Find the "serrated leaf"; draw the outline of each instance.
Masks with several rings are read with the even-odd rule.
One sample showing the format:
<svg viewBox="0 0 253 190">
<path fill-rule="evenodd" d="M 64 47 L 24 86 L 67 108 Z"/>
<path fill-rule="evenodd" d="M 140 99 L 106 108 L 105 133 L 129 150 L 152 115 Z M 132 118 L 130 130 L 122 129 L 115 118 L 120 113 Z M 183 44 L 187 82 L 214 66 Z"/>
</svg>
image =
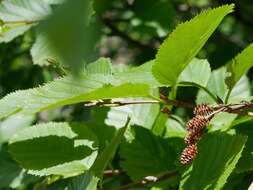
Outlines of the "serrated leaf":
<svg viewBox="0 0 253 190">
<path fill-rule="evenodd" d="M 183 70 L 190 62 L 196 55 L 217 27 L 222 20 L 228 13 L 232 12 L 234 5 L 225 5 L 214 9 L 206 11 L 200 14 L 191 20 L 179 25 L 169 36 L 163 43 L 158 51 L 153 69 L 153 73 L 156 79 L 163 84 L 170 85 L 174 85 L 178 80 L 179 75 Z"/>
<path fill-rule="evenodd" d="M 1 28 L 0 37 L 0 42 L 8 42 L 20 35 L 21 35 L 28 30 L 35 24 L 46 16 L 51 13 L 51 9 L 49 3 L 45 0 L 36 1 L 32 0 L 5 0 L 1 2 L 0 7 L 0 19 L 5 23 L 3 27 Z"/>
<path fill-rule="evenodd" d="M 126 83 L 117 79 L 115 79 L 113 75 L 95 74 L 87 74 L 85 71 L 78 80 L 77 80 L 70 76 L 67 76 L 49 83 L 41 87 L 25 90 L 18 91 L 10 94 L 6 96 L 0 100 L 1 107 L 0 108 L 0 118 L 8 116 L 17 112 L 34 113 L 42 111 L 48 109 L 55 108 L 60 106 L 101 99 L 121 98 L 142 97 L 149 97 L 151 93 L 151 87 L 147 84 L 135 83 Z"/>
<path fill-rule="evenodd" d="M 132 142 L 127 142 L 123 143 L 120 147 L 120 156 L 124 159 L 121 163 L 122 168 L 127 171 L 127 173 L 131 178 L 132 180 L 137 181 L 147 176 L 154 176 L 165 172 L 174 169 L 174 162 L 176 158 L 176 155 L 170 143 L 170 139 L 164 139 L 160 137 L 156 136 L 150 131 L 141 127 L 133 126 L 132 129 L 134 130 L 135 138 Z"/>
<path fill-rule="evenodd" d="M 206 87 L 210 92 L 224 102 L 228 93 L 229 90 L 225 82 L 225 80 L 227 76 L 226 67 L 222 67 L 218 69 L 213 71 Z M 229 103 L 237 103 L 243 100 L 247 101 L 248 100 L 250 99 L 250 86 L 248 78 L 245 76 L 238 81 L 236 85 L 233 89 L 228 100 Z M 215 103 L 215 100 L 208 93 L 203 90 L 199 90 L 199 93 L 198 93 L 196 102 L 199 104 L 202 103 Z"/>
<path fill-rule="evenodd" d="M 231 75 L 226 78 L 226 84 L 228 85 L 229 89 L 232 89 L 240 79 L 243 75 L 245 75 L 248 70 L 253 66 L 253 43 L 246 48 L 239 54 L 227 64 L 227 70 L 230 74 Z"/>
<path fill-rule="evenodd" d="M 51 174 L 69 176 L 76 175 L 88 169 L 93 163 L 96 157 L 97 152 L 93 147 L 96 140 L 92 132 L 87 128 L 85 135 L 82 129 L 78 129 L 76 125 L 70 125 L 66 123 L 48 123 L 46 124 L 40 124 L 23 130 L 12 137 L 9 144 L 9 151 L 15 160 L 21 164 L 23 168 L 31 170 L 30 173 L 38 175 L 49 175 Z"/>
<path fill-rule="evenodd" d="M 202 59 L 196 59 L 196 58 L 192 60 L 189 65 L 188 64 L 182 72 L 178 79 L 181 84 L 190 85 L 195 85 L 204 87 L 207 85 L 209 78 L 211 74 L 211 69 L 209 64 L 207 60 Z"/>
<path fill-rule="evenodd" d="M 184 172 L 180 185 L 180 189 L 194 190 L 199 189 L 214 190 L 212 189 L 218 190 L 222 189 L 227 179 L 234 169 L 241 155 L 243 149 L 247 140 L 247 136 L 237 135 L 231 135 L 224 133 L 216 133 L 207 135 L 203 138 L 199 144 L 198 149 L 198 154 L 196 159 L 190 168 Z"/>
</svg>

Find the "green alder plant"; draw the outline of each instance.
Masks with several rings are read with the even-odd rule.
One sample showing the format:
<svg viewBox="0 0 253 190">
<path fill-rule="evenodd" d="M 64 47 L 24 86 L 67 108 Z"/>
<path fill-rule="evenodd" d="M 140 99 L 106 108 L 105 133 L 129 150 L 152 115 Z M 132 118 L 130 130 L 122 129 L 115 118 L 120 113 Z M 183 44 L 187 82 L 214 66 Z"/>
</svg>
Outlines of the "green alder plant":
<svg viewBox="0 0 253 190">
<path fill-rule="evenodd" d="M 189 21 L 178 25 L 160 46 L 155 59 L 138 66 L 121 71 L 114 66 L 108 58 L 101 58 L 94 62 L 85 65 L 78 78 L 73 77 L 69 71 L 65 71 L 62 77 L 39 87 L 13 92 L 0 99 L 0 118 L 4 120 L 16 114 L 31 115 L 68 105 L 83 103 L 85 107 L 93 108 L 94 106 L 111 108 L 103 124 L 94 122 L 51 122 L 37 124 L 15 133 L 8 141 L 8 149 L 9 153 L 22 169 L 26 170 L 30 175 L 45 176 L 48 181 L 51 176 L 60 176 L 56 181 L 66 178 L 73 178 L 68 189 L 88 188 L 96 190 L 99 179 L 102 190 L 106 177 L 128 174 L 133 182 L 119 187 L 118 190 L 144 186 L 155 187 L 160 181 L 164 181 L 174 179 L 181 189 L 222 189 L 233 172 L 243 154 L 248 137 L 234 131 L 229 127 L 225 131 L 221 128 L 214 132 L 206 125 L 212 126 L 212 121 L 221 114 L 235 114 L 242 117 L 242 121 L 234 117 L 232 121 L 234 124 L 251 120 L 253 115 L 251 111 L 253 104 L 249 94 L 243 97 L 237 94 L 238 89 L 247 86 L 247 80 L 246 73 L 253 64 L 253 46 L 250 45 L 221 69 L 211 71 L 208 61 L 195 58 L 201 49 L 226 15 L 233 11 L 234 5 L 226 5 L 212 9 L 206 10 Z M 2 21 L 2 27 L 8 27 L 8 31 L 0 37 L 0 41 L 8 42 L 37 24 L 52 11 L 49 4 L 54 1 L 43 1 L 37 5 L 35 1 L 17 0 L 3 1 L 0 10 L 0 17 Z M 174 114 L 174 110 L 180 107 L 194 110 L 195 116 L 181 130 L 176 129 L 175 139 L 166 137 L 166 123 L 172 121 L 180 126 L 181 120 Z M 44 59 L 52 58 L 60 61 L 64 56 L 58 55 L 44 50 L 51 45 L 45 42 L 49 39 L 39 36 L 31 50 L 31 54 L 35 63 L 42 63 Z M 176 99 L 178 87 L 192 86 L 200 89 L 198 97 L 202 102 L 196 104 Z M 46 15 L 38 15 L 25 20 L 29 15 L 19 18 L 9 17 L 3 13 L 15 14 L 8 7 L 18 2 L 21 9 L 38 8 L 34 10 L 30 10 L 33 16 L 44 7 L 47 11 Z M 118 170 L 105 170 L 111 167 L 111 161 L 119 155 L 123 160 Z M 205 163 L 213 166 L 212 172 L 205 171 Z M 166 95 L 159 92 L 159 88 L 164 88 L 170 92 Z M 185 136 L 186 148 L 182 144 L 182 135 L 176 135 L 181 132 Z M 213 82 L 216 76 L 221 78 L 217 83 Z M 146 124 L 147 119 L 152 118 L 152 123 Z M 111 129 L 109 125 L 105 125 L 106 122 L 115 127 Z M 205 178 L 199 182 L 200 175 Z M 209 145 L 211 150 L 210 157 L 208 150 Z M 205 71 L 204 76 L 198 74 Z M 140 154 L 140 148 L 145 148 Z"/>
</svg>

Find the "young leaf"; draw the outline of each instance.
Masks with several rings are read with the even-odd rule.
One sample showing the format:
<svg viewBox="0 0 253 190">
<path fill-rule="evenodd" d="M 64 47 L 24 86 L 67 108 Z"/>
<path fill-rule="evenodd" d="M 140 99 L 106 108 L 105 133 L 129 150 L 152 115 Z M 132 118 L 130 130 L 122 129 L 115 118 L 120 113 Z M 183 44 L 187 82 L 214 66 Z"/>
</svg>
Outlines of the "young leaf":
<svg viewBox="0 0 253 190">
<path fill-rule="evenodd" d="M 248 70 L 253 66 L 253 43 L 246 48 L 239 54 L 227 64 L 227 70 L 230 74 L 226 79 L 226 83 L 228 86 L 231 90 L 240 79 L 243 75 L 245 75 Z"/>
<path fill-rule="evenodd" d="M 51 13 L 51 10 L 49 2 L 45 0 L 33 1 L 35 0 L 5 0 L 1 2 L 0 7 L 0 18 L 3 22 L 4 24 L 5 25 L 1 26 L 0 38 L 0 42 L 8 42 L 20 35 L 21 35 L 28 30 L 35 24 L 46 16 Z"/>
<path fill-rule="evenodd" d="M 91 130 L 86 129 L 85 137 L 82 131 L 74 129 L 77 127 L 74 125 L 70 125 L 66 123 L 49 123 L 45 124 L 40 124 L 33 127 L 29 127 L 14 135 L 9 144 L 9 151 L 15 160 L 19 162 L 25 169 L 34 170 L 30 172 L 38 175 L 48 175 L 52 174 L 69 176 L 78 174 L 86 170 L 91 166 L 95 159 L 94 154 L 98 151 L 94 151 L 93 142 L 95 142 Z M 78 131 L 80 135 L 76 133 Z"/>
<path fill-rule="evenodd" d="M 153 73 L 156 79 L 163 84 L 168 85 L 174 85 L 178 80 L 179 75 L 183 70 L 191 61 L 196 55 L 203 46 L 210 36 L 214 31 L 222 20 L 228 13 L 232 12 L 234 5 L 225 5 L 214 9 L 206 11 L 197 16 L 189 21 L 179 25 L 169 36 L 163 43 L 158 51 L 153 69 Z"/>
<path fill-rule="evenodd" d="M 134 130 L 135 138 L 132 142 L 127 142 L 123 143 L 120 147 L 120 155 L 124 160 L 121 164 L 122 168 L 127 171 L 127 173 L 131 178 L 132 180 L 137 181 L 144 177 L 149 176 L 158 175 L 167 171 L 167 172 L 174 169 L 174 162 L 176 158 L 176 155 L 170 143 L 172 139 L 165 139 L 156 136 L 150 131 L 141 127 L 135 126 L 131 128 Z"/>
<path fill-rule="evenodd" d="M 247 136 L 237 135 L 231 135 L 224 133 L 214 133 L 206 136 L 200 143 L 198 147 L 198 154 L 196 159 L 191 166 L 184 173 L 182 177 L 183 178 L 180 184 L 180 190 L 184 190 L 185 189 L 189 190 L 204 189 L 212 189 L 221 190 L 225 183 L 227 179 L 234 169 L 236 164 L 241 156 L 241 154 L 247 140 Z"/>
</svg>

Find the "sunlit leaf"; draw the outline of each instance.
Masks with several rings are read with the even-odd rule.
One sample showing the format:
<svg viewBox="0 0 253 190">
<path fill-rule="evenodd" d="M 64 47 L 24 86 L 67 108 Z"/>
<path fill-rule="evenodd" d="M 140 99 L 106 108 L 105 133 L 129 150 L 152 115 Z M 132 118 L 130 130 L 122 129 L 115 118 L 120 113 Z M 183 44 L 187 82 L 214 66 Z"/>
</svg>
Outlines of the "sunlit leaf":
<svg viewBox="0 0 253 190">
<path fill-rule="evenodd" d="M 233 10 L 233 5 L 225 5 L 215 9 L 209 10 L 202 13 L 189 21 L 179 25 L 169 36 L 163 43 L 160 47 L 158 51 L 153 69 L 153 73 L 156 79 L 163 84 L 170 85 L 174 85 L 178 80 L 179 75 L 183 70 L 191 61 L 196 55 L 214 31 L 225 16 Z"/>
<path fill-rule="evenodd" d="M 186 189 L 190 190 L 203 189 L 212 189 L 221 190 L 225 183 L 227 179 L 231 173 L 234 169 L 241 155 L 243 149 L 247 140 L 247 136 L 237 135 L 231 135 L 224 133 L 217 133 L 211 134 L 205 136 L 198 146 L 198 154 L 196 159 L 190 167 L 186 170 L 182 176 L 182 180 L 180 184 L 180 190 Z"/>
</svg>

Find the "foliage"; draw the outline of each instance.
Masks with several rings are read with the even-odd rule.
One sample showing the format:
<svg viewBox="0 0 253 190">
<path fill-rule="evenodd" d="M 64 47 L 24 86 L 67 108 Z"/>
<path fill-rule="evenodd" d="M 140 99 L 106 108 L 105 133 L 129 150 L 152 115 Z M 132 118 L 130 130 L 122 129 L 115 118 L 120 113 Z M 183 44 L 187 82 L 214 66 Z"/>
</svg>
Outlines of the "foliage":
<svg viewBox="0 0 253 190">
<path fill-rule="evenodd" d="M 239 187 L 248 188 L 253 169 L 252 144 L 253 140 L 251 95 L 253 55 L 252 34 L 252 16 L 253 5 L 245 0 L 228 5 L 222 1 L 196 0 L 137 0 L 122 1 L 76 0 L 2 0 L 0 4 L 0 94 L 0 190 L 10 189 L 73 190 L 118 189 L 185 190 L 220 189 L 235 190 Z M 191 136 L 188 119 L 192 118 L 195 104 L 209 104 L 202 107 L 210 106 L 211 111 L 201 116 L 202 120 L 193 120 L 199 129 L 203 123 L 207 126 Z M 181 153 L 188 144 L 197 148 L 186 152 L 189 165 L 183 165 Z M 184 141 L 184 136 L 192 138 L 195 142 Z"/>
</svg>

